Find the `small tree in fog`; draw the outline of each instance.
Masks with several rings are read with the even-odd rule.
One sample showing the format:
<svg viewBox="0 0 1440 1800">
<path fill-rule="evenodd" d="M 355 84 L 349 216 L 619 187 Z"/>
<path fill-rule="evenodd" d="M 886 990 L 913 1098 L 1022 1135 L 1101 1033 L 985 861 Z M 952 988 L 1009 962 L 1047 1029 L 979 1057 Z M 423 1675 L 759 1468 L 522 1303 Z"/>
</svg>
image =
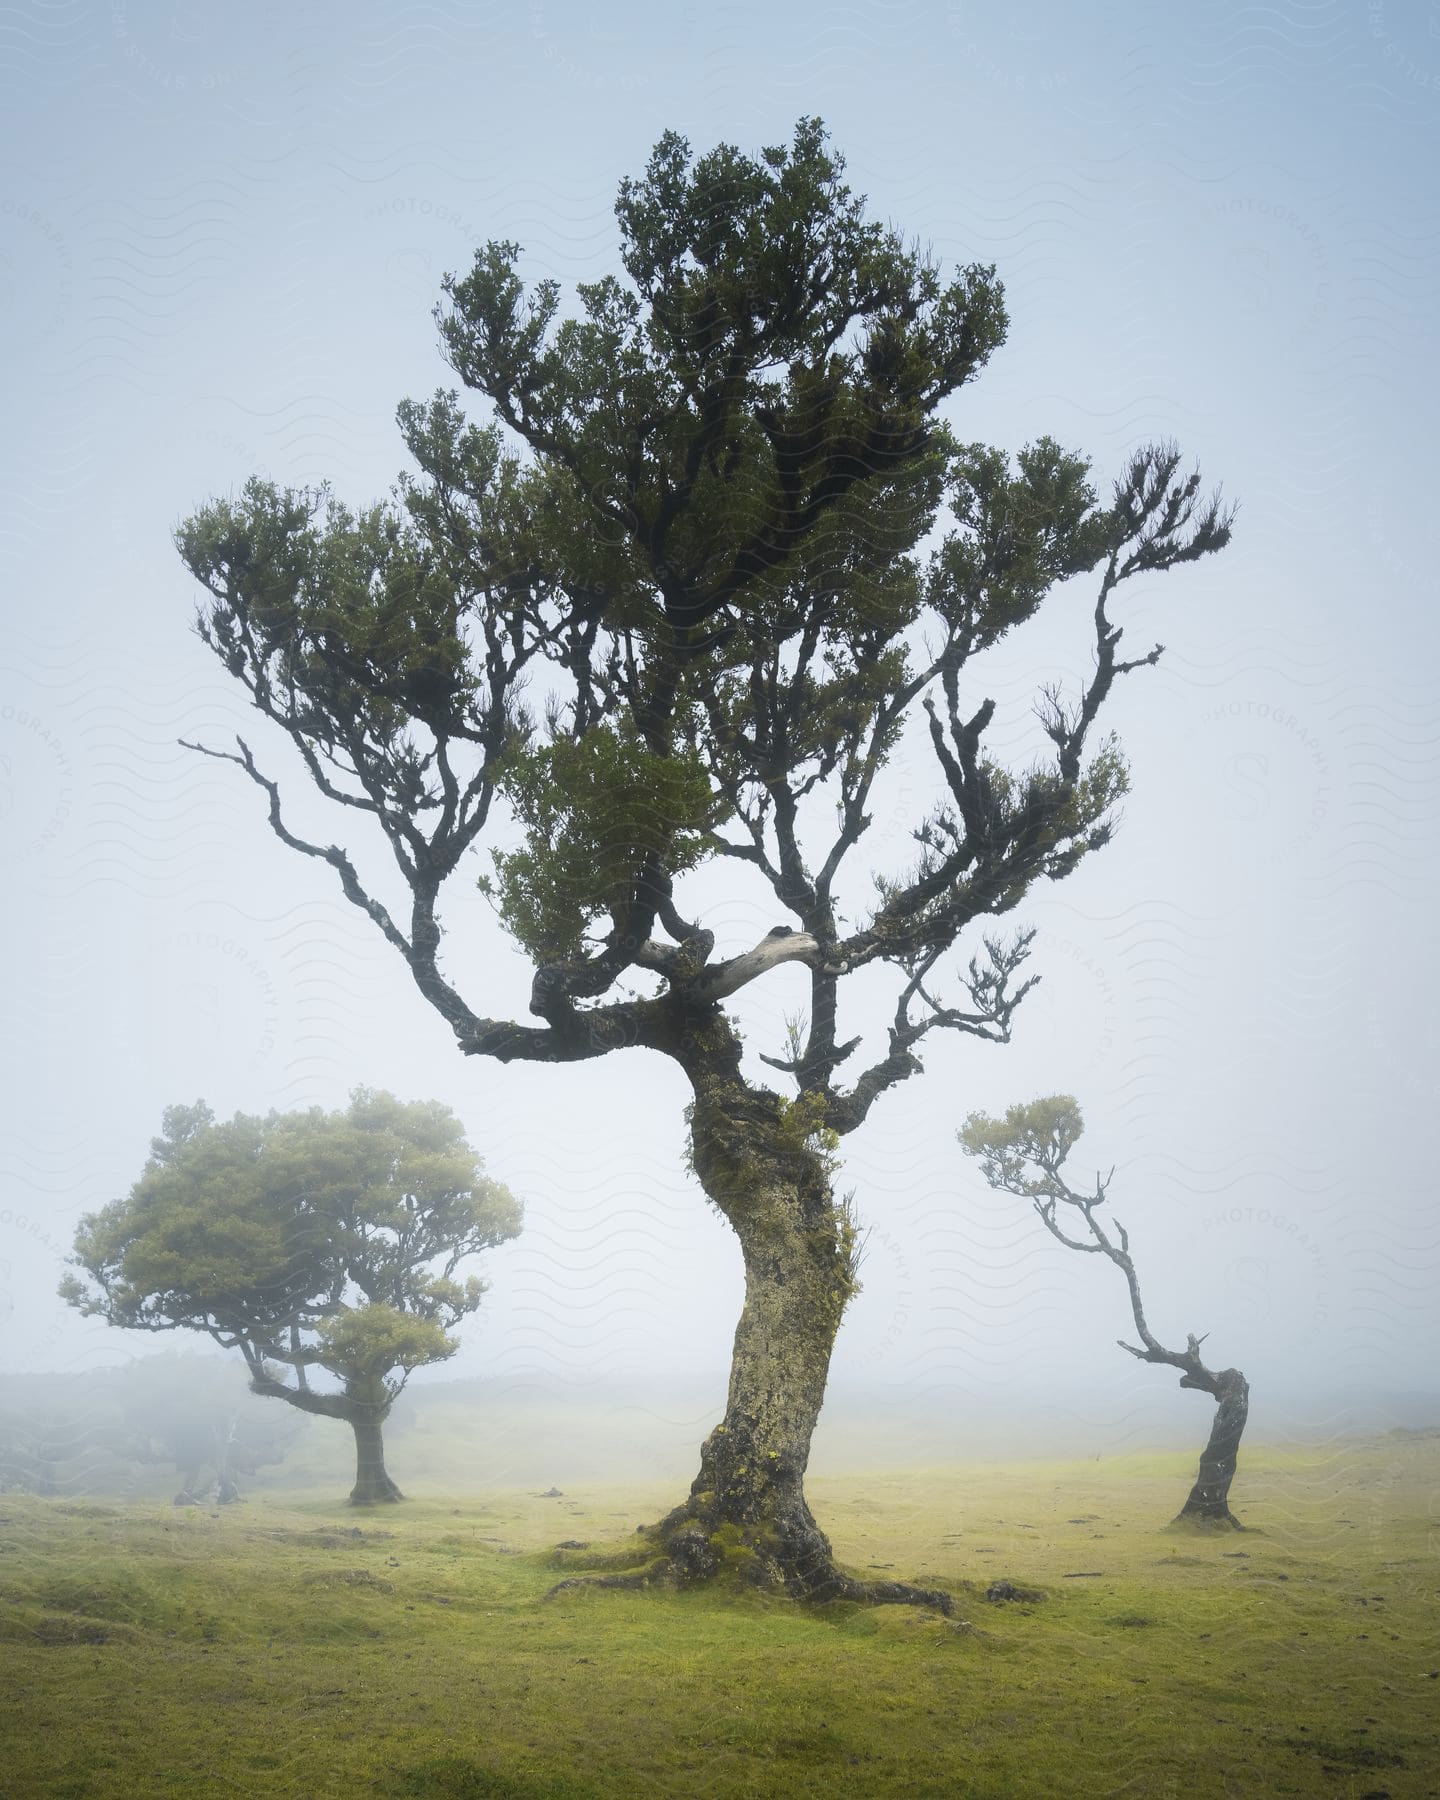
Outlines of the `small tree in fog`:
<svg viewBox="0 0 1440 1800">
<path fill-rule="evenodd" d="M 346 1420 L 355 1433 L 358 1469 L 351 1503 L 368 1505 L 402 1498 L 384 1466 L 382 1424 L 414 1369 L 449 1358 L 458 1346 L 452 1330 L 481 1303 L 484 1283 L 457 1273 L 463 1261 L 514 1236 L 520 1228 L 521 1207 L 503 1186 L 485 1177 L 454 1113 L 436 1102 L 402 1103 L 389 1094 L 356 1089 L 347 1110 L 246 1116 L 219 1124 L 204 1103 L 168 1108 L 148 1164 L 128 1196 L 81 1220 L 72 1260 L 89 1279 L 67 1276 L 60 1293 L 83 1312 L 132 1330 L 199 1330 L 245 1357 L 252 1389 L 310 1413 Z"/>
<path fill-rule="evenodd" d="M 307 1420 L 252 1401 L 239 1368 L 224 1358 L 193 1354 L 144 1357 L 120 1367 L 65 1374 L 9 1376 L 0 1410 L 0 1492 L 10 1488 L 46 1495 L 136 1495 L 153 1485 L 143 1471 L 168 1467 L 181 1471 L 182 1484 L 177 1503 L 213 1494 L 221 1503 L 239 1497 L 239 1480 L 283 1459 L 306 1427 Z"/>
<path fill-rule="evenodd" d="M 116 1402 L 124 1427 L 124 1450 L 136 1463 L 175 1467 L 182 1477 L 176 1504 L 197 1503 L 212 1491 L 221 1505 L 241 1499 L 240 1479 L 282 1462 L 305 1428 L 305 1421 L 251 1403 L 238 1369 L 216 1357 L 188 1355 L 151 1357 L 135 1363 L 119 1377 Z"/>
<path fill-rule="evenodd" d="M 1122 1348 L 1143 1361 L 1168 1365 L 1181 1370 L 1180 1386 L 1205 1391 L 1217 1401 L 1217 1411 L 1196 1481 L 1178 1518 L 1242 1527 L 1229 1508 L 1228 1497 L 1248 1412 L 1248 1383 L 1239 1369 L 1210 1370 L 1199 1357 L 1202 1338 L 1188 1333 L 1184 1352 L 1165 1348 L 1148 1326 L 1125 1226 L 1112 1220 L 1113 1238 L 1096 1213 L 1107 1197 L 1111 1176 L 1096 1176 L 1093 1194 L 1078 1193 L 1067 1184 L 1061 1172 L 1069 1152 L 1083 1131 L 1082 1113 L 1074 1098 L 1061 1094 L 1010 1107 L 1002 1121 L 978 1112 L 970 1116 L 957 1136 L 966 1153 L 979 1159 L 990 1187 L 1029 1198 L 1039 1219 L 1055 1238 L 1072 1250 L 1104 1255 L 1124 1273 L 1139 1345 L 1117 1340 Z M 1061 1219 L 1079 1219 L 1084 1235 L 1071 1236 Z"/>
</svg>

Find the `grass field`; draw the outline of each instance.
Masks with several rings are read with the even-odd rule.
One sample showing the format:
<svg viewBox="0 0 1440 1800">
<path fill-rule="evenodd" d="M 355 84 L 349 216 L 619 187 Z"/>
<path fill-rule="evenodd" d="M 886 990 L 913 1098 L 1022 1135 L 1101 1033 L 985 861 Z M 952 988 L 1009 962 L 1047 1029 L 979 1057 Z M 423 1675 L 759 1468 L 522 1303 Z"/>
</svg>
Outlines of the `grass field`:
<svg viewBox="0 0 1440 1800">
<path fill-rule="evenodd" d="M 1268 1796 L 1440 1796 L 1440 1432 L 1282 1449 L 1246 1448 L 1234 1498 L 1250 1531 L 1214 1535 L 1166 1530 L 1192 1472 L 1185 1457 L 941 1469 L 815 1480 L 811 1501 L 848 1566 L 951 1587 L 959 1602 L 956 1621 L 902 1607 L 805 1609 L 759 1593 L 546 1591 L 585 1551 L 556 1552 L 561 1539 L 610 1546 L 674 1502 L 673 1489 L 595 1488 L 554 1499 L 519 1493 L 420 1498 L 376 1516 L 355 1515 L 331 1498 L 197 1510 L 0 1495 L 0 1790 L 8 1796 L 434 1796 L 436 1800 L 629 1800 L 635 1796 Z M 998 1603 L 985 1590 L 1005 1579 L 1039 1597 Z"/>
</svg>

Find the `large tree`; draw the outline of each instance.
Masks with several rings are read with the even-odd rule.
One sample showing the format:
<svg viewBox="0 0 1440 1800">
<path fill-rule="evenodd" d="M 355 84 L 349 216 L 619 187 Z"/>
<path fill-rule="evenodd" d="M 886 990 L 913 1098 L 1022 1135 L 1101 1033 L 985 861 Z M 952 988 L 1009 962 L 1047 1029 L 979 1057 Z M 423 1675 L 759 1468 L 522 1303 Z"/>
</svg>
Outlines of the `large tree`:
<svg viewBox="0 0 1440 1800">
<path fill-rule="evenodd" d="M 1137 448 L 1104 503 L 1083 459 L 1044 437 L 1013 456 L 956 438 L 941 413 L 1005 338 L 1006 312 L 993 268 L 971 265 L 947 281 L 930 258 L 864 213 L 818 120 L 755 158 L 726 145 L 699 159 L 672 133 L 618 195 L 621 273 L 581 286 L 570 317 L 554 281 L 523 284 L 516 244 L 490 242 L 436 310 L 446 357 L 483 412 L 471 423 L 455 390 L 398 409 L 413 463 L 393 500 L 355 512 L 328 495 L 251 481 L 237 500 L 209 503 L 178 530 L 180 554 L 206 591 L 198 630 L 343 817 L 379 832 L 395 872 L 367 878 L 349 847 L 304 836 L 283 806 L 279 779 L 243 740 L 225 752 L 265 794 L 272 829 L 291 850 L 330 865 L 347 899 L 372 918 L 468 1056 L 573 1064 L 629 1049 L 669 1057 L 688 1081 L 690 1166 L 741 1242 L 746 1283 L 725 1417 L 706 1440 L 691 1494 L 646 1540 L 651 1572 L 706 1577 L 737 1536 L 749 1569 L 803 1594 L 908 1598 L 912 1589 L 864 1589 L 840 1573 L 804 1499 L 803 1479 L 837 1328 L 856 1285 L 854 1230 L 833 1189 L 834 1151 L 883 1094 L 921 1069 L 917 1048 L 937 1029 L 1007 1038 L 1028 938 L 977 942 L 958 996 L 942 992 L 939 965 L 965 934 L 1106 843 L 1127 775 L 1117 746 L 1092 734 L 1117 678 L 1160 652 L 1124 659 L 1110 609 L 1121 587 L 1222 547 L 1230 517 L 1168 445 Z M 1052 687 L 1039 698 L 1041 761 L 1009 774 L 982 747 L 996 707 L 976 686 L 971 665 L 1069 578 L 1090 572 L 1093 665 L 1070 701 Z M 502 829 L 481 882 L 534 971 L 528 1022 L 491 1015 L 443 951 L 438 901 L 495 815 Z M 915 860 L 870 880 L 856 864 L 896 746 L 920 707 L 935 780 L 934 802 L 914 817 Z M 787 961 L 809 972 L 809 1011 L 772 1066 L 782 1085 L 755 1080 L 725 1002 Z M 719 954 L 694 871 L 719 858 L 751 877 L 778 922 L 754 947 Z M 891 977 L 889 1037 L 855 1075 L 841 1074 L 864 1041 L 841 1026 L 842 988 Z M 522 697 L 529 682 L 544 696 L 538 719 Z"/>
<path fill-rule="evenodd" d="M 216 1121 L 204 1103 L 168 1108 L 149 1161 L 128 1196 L 81 1220 L 71 1261 L 84 1273 L 64 1281 L 61 1294 L 83 1312 L 124 1328 L 156 1332 L 194 1329 L 243 1354 L 254 1392 L 280 1399 L 304 1412 L 345 1420 L 355 1433 L 357 1468 L 351 1503 L 369 1505 L 403 1498 L 384 1467 L 382 1424 L 414 1369 L 449 1358 L 459 1346 L 452 1332 L 481 1302 L 485 1284 L 457 1273 L 462 1262 L 518 1233 L 521 1209 L 506 1188 L 486 1177 L 453 1112 L 438 1103 L 402 1103 L 390 1095 L 357 1088 L 344 1112 L 308 1111 Z"/>
<path fill-rule="evenodd" d="M 1096 1211 L 1106 1202 L 1113 1170 L 1103 1179 L 1097 1172 L 1093 1192 L 1071 1189 L 1063 1173 L 1065 1161 L 1084 1130 L 1083 1117 L 1074 1097 L 1056 1094 L 1010 1107 L 1002 1120 L 978 1112 L 969 1116 L 958 1135 L 963 1151 L 978 1159 L 990 1187 L 1027 1198 L 1050 1234 L 1072 1250 L 1104 1256 L 1123 1272 L 1139 1345 L 1116 1341 L 1136 1358 L 1180 1370 L 1180 1387 L 1205 1391 L 1216 1401 L 1216 1411 L 1195 1482 L 1176 1520 L 1244 1529 L 1229 1507 L 1229 1496 L 1248 1413 L 1249 1385 L 1240 1369 L 1210 1370 L 1199 1355 L 1204 1338 L 1188 1333 L 1184 1352 L 1170 1349 L 1157 1339 L 1148 1323 L 1126 1227 L 1112 1220 L 1113 1237 Z M 1071 1236 L 1061 1218 L 1082 1220 L 1084 1236 Z"/>
</svg>

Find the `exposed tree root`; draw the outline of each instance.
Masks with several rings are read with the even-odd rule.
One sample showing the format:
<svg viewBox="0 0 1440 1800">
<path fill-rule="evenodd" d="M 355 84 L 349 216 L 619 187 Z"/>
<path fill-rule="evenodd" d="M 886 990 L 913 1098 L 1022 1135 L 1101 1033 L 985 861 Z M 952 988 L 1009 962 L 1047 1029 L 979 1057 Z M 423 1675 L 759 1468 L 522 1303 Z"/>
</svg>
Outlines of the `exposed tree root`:
<svg viewBox="0 0 1440 1800">
<path fill-rule="evenodd" d="M 726 1581 L 745 1588 L 787 1593 L 796 1600 L 816 1604 L 844 1601 L 869 1606 L 892 1604 L 925 1607 L 952 1618 L 956 1602 L 944 1591 L 896 1581 L 866 1582 L 846 1574 L 835 1565 L 826 1544 L 824 1554 L 808 1554 L 803 1561 L 783 1559 L 736 1534 L 733 1543 L 705 1533 L 703 1526 L 682 1512 L 680 1529 L 669 1529 L 676 1515 L 645 1536 L 661 1553 L 645 1564 L 617 1571 L 614 1556 L 603 1553 L 593 1558 L 591 1567 L 610 1568 L 611 1572 L 567 1576 L 547 1591 L 546 1600 L 564 1591 L 586 1588 L 637 1590 L 661 1587 L 677 1590 Z"/>
<path fill-rule="evenodd" d="M 955 1606 L 953 1597 L 941 1590 L 928 1589 L 902 1582 L 863 1582 L 834 1571 L 833 1581 L 837 1589 L 829 1598 L 850 1600 L 861 1604 L 875 1606 L 889 1604 L 911 1605 L 936 1610 L 947 1618 L 954 1616 Z"/>
<path fill-rule="evenodd" d="M 546 1602 L 563 1591 L 587 1588 L 641 1590 L 664 1583 L 666 1572 L 662 1567 L 652 1567 L 620 1574 L 567 1577 L 551 1587 L 542 1597 Z"/>
<path fill-rule="evenodd" d="M 1172 1528 L 1182 1528 L 1205 1531 L 1224 1530 L 1246 1531 L 1252 1529 L 1246 1526 L 1227 1508 L 1223 1514 L 1205 1513 L 1183 1509 L 1171 1522 Z"/>
</svg>

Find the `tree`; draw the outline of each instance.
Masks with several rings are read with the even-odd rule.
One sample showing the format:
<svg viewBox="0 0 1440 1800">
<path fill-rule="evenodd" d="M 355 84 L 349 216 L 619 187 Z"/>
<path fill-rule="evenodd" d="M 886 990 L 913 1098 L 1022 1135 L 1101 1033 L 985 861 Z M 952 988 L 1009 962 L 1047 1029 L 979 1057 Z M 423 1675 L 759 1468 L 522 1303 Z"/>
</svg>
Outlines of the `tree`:
<svg viewBox="0 0 1440 1800">
<path fill-rule="evenodd" d="M 309 1422 L 297 1415 L 281 1416 L 248 1395 L 239 1371 L 223 1358 L 192 1354 L 140 1358 L 120 1367 L 88 1370 L 84 1375 L 11 1376 L 0 1413 L 0 1492 L 9 1487 L 41 1494 L 134 1494 L 154 1488 L 154 1470 L 167 1466 L 182 1472 L 182 1495 L 198 1499 L 212 1490 L 220 1501 L 238 1497 L 238 1478 L 282 1461 Z"/>
<path fill-rule="evenodd" d="M 461 1262 L 517 1234 L 521 1208 L 504 1187 L 486 1177 L 453 1112 L 438 1103 L 409 1103 L 361 1088 L 343 1112 L 308 1111 L 217 1121 L 204 1103 L 168 1108 L 149 1161 L 128 1196 L 81 1220 L 71 1261 L 89 1278 L 66 1277 L 61 1295 L 84 1313 L 121 1327 L 148 1331 L 197 1330 L 244 1355 L 252 1389 L 306 1412 L 349 1422 L 356 1439 L 357 1473 L 351 1503 L 369 1505 L 403 1498 L 384 1467 L 382 1424 L 414 1369 L 446 1359 L 459 1347 L 452 1330 L 481 1304 L 484 1283 L 456 1275 Z"/>
<path fill-rule="evenodd" d="M 1116 1220 L 1112 1237 L 1096 1213 L 1107 1197 L 1113 1170 L 1103 1180 L 1097 1172 L 1093 1194 L 1071 1190 L 1060 1171 L 1084 1128 L 1080 1108 L 1072 1096 L 1057 1095 L 1010 1107 L 1001 1121 L 978 1112 L 969 1116 L 958 1135 L 965 1153 L 977 1158 L 990 1187 L 1029 1198 L 1039 1219 L 1056 1239 L 1073 1250 L 1104 1255 L 1121 1270 L 1126 1280 L 1139 1346 L 1118 1339 L 1120 1346 L 1141 1360 L 1181 1370 L 1180 1386 L 1208 1392 L 1218 1403 L 1212 1429 L 1200 1461 L 1198 1476 L 1177 1519 L 1243 1528 L 1230 1510 L 1228 1498 L 1248 1413 L 1249 1384 L 1239 1369 L 1210 1370 L 1199 1357 L 1203 1338 L 1188 1333 L 1184 1352 L 1168 1349 L 1155 1337 L 1147 1322 L 1126 1228 Z M 1061 1205 L 1080 1215 L 1088 1236 L 1072 1238 L 1060 1224 Z"/>
<path fill-rule="evenodd" d="M 126 1433 L 126 1449 L 137 1463 L 173 1466 L 182 1476 L 176 1504 L 198 1503 L 213 1490 L 217 1504 L 229 1504 L 241 1499 L 240 1477 L 282 1462 L 305 1427 L 305 1419 L 273 1417 L 274 1409 L 256 1407 L 235 1367 L 219 1358 L 192 1355 L 148 1358 L 131 1366 L 117 1384 L 115 1402 Z"/>
<path fill-rule="evenodd" d="M 739 1238 L 747 1282 L 724 1418 L 706 1440 L 690 1497 L 642 1540 L 651 1559 L 635 1579 L 713 1575 L 732 1544 L 755 1575 L 813 1597 L 914 1598 L 914 1590 L 864 1588 L 840 1573 L 805 1500 L 803 1479 L 838 1324 L 856 1285 L 854 1228 L 833 1187 L 834 1152 L 882 1094 L 921 1069 L 917 1048 L 936 1029 L 1006 1041 L 1030 935 L 976 945 L 958 997 L 940 991 L 939 962 L 978 921 L 1011 911 L 1037 880 L 1061 878 L 1108 839 L 1127 773 L 1118 746 L 1091 733 L 1118 677 L 1161 653 L 1123 660 L 1108 610 L 1124 582 L 1197 559 L 1227 542 L 1230 515 L 1166 445 L 1137 449 L 1104 505 L 1081 458 L 1044 437 L 1013 456 L 957 439 L 939 413 L 1004 341 L 1006 314 L 993 268 L 971 265 L 946 283 L 932 260 L 865 215 L 818 120 L 755 159 L 728 145 L 698 159 L 671 133 L 617 199 L 623 273 L 577 287 L 579 315 L 562 319 L 556 282 L 523 286 L 514 243 L 490 242 L 436 312 L 446 357 L 489 416 L 470 423 L 455 390 L 398 409 L 414 464 L 390 501 L 354 512 L 328 494 L 251 481 L 237 500 L 212 501 L 178 529 L 178 550 L 205 591 L 197 629 L 342 817 L 375 828 L 395 867 L 371 880 L 346 847 L 301 836 L 245 739 L 224 751 L 265 794 L 271 829 L 294 853 L 321 861 L 389 942 L 468 1056 L 572 1064 L 635 1048 L 670 1058 L 689 1083 L 689 1166 Z M 1012 775 L 982 753 L 995 702 L 975 699 L 968 664 L 1033 614 L 1054 585 L 1090 570 L 1094 668 L 1074 699 L 1041 695 L 1042 761 Z M 442 952 L 439 895 L 493 819 L 502 829 L 480 883 L 534 970 L 527 1023 L 475 1010 Z M 938 789 L 911 866 L 856 885 L 854 864 L 906 725 L 921 709 Z M 742 1067 L 743 1038 L 724 1003 L 784 962 L 808 971 L 809 1011 L 771 1065 L 785 1092 Z M 781 919 L 754 947 L 719 955 L 695 871 L 722 858 L 749 874 Z M 847 1084 L 840 1072 L 864 1036 L 841 1037 L 841 984 L 887 971 L 894 1016 L 873 1060 Z M 539 719 L 522 697 L 535 676 L 546 680 Z M 944 502 L 952 528 L 924 550 Z"/>
</svg>

